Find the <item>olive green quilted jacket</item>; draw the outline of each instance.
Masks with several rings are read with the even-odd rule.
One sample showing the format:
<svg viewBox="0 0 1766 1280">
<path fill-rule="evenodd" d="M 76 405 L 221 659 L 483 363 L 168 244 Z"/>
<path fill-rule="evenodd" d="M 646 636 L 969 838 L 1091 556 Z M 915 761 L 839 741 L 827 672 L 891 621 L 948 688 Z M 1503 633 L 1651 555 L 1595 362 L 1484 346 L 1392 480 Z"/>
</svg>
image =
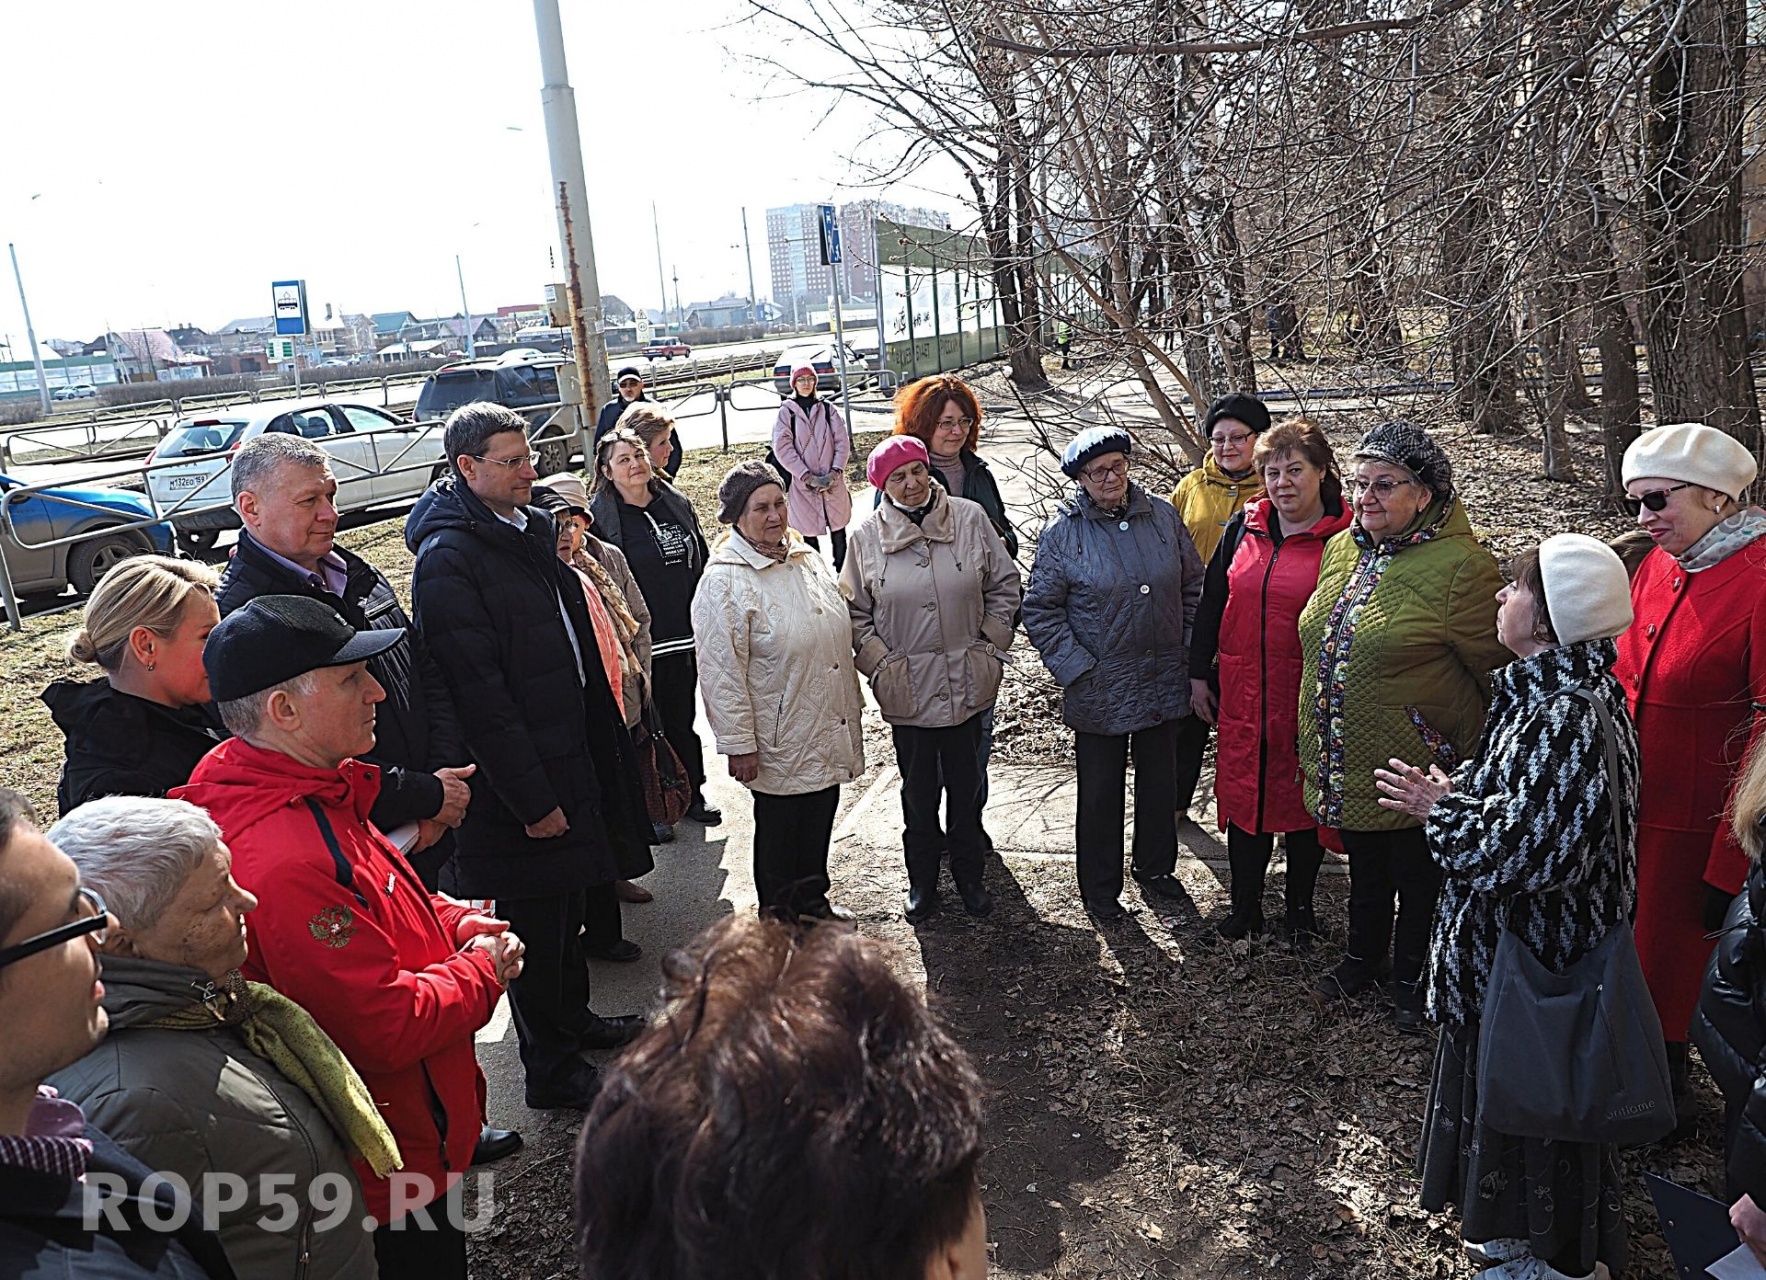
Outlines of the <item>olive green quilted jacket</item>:
<svg viewBox="0 0 1766 1280">
<path fill-rule="evenodd" d="M 1325 548 L 1317 589 L 1299 618 L 1303 657 L 1299 713 L 1299 758 L 1307 806 L 1324 826 L 1355 831 L 1392 830 L 1420 825 L 1416 817 L 1381 807 L 1371 771 L 1394 757 L 1426 768 L 1432 761 L 1449 770 L 1476 747 L 1490 693 L 1490 671 L 1514 658 L 1495 636 L 1496 593 L 1504 583 L 1493 556 L 1478 543 L 1458 499 L 1432 503 L 1405 532 L 1376 546 L 1356 525 L 1332 537 Z"/>
</svg>

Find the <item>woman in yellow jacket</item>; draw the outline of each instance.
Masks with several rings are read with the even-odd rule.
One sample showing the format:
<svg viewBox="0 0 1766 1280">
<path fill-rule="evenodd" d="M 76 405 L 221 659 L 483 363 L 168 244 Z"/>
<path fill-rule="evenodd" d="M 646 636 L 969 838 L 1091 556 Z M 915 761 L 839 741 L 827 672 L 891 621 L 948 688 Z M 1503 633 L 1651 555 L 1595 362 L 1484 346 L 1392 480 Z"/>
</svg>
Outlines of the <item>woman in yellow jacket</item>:
<svg viewBox="0 0 1766 1280">
<path fill-rule="evenodd" d="M 1213 558 L 1228 523 L 1247 503 L 1264 495 L 1263 479 L 1252 462 L 1257 437 L 1270 426 L 1270 411 L 1260 399 L 1236 392 L 1214 401 L 1206 415 L 1203 428 L 1210 446 L 1201 466 L 1183 476 L 1170 497 L 1205 566 Z M 1177 723 L 1176 794 L 1178 820 L 1185 820 L 1194 797 L 1210 732 L 1210 725 L 1192 713 Z M 1212 672 L 1193 672 L 1194 678 L 1212 680 Z"/>
</svg>

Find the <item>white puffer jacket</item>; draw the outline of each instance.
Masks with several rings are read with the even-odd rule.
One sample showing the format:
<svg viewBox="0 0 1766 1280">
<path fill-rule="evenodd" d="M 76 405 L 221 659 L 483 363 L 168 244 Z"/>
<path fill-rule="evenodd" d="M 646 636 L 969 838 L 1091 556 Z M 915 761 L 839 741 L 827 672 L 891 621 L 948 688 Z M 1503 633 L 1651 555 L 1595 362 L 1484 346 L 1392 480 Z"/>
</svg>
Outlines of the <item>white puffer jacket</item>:
<svg viewBox="0 0 1766 1280">
<path fill-rule="evenodd" d="M 772 795 L 803 794 L 850 782 L 863 773 L 862 698 L 854 665 L 847 605 L 832 574 L 817 552 L 791 531 L 788 556 L 783 563 L 768 559 L 739 536 L 728 533 L 713 551 L 692 606 L 701 693 L 719 752 L 729 757 L 759 752 L 759 772 L 750 789 Z"/>
</svg>

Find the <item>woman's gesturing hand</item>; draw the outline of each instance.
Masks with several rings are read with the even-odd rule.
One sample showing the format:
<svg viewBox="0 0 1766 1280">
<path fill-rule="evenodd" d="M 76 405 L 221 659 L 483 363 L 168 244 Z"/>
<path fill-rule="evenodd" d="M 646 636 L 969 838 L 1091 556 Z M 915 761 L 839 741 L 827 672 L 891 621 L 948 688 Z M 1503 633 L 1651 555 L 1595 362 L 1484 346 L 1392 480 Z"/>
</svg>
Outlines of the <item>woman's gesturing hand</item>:
<svg viewBox="0 0 1766 1280">
<path fill-rule="evenodd" d="M 1431 765 L 1427 773 L 1398 759 L 1389 759 L 1390 770 L 1375 768 L 1374 773 L 1376 785 L 1383 794 L 1379 801 L 1383 807 L 1401 811 L 1419 818 L 1425 818 L 1435 803 L 1452 789 L 1450 779 L 1437 765 Z"/>
</svg>

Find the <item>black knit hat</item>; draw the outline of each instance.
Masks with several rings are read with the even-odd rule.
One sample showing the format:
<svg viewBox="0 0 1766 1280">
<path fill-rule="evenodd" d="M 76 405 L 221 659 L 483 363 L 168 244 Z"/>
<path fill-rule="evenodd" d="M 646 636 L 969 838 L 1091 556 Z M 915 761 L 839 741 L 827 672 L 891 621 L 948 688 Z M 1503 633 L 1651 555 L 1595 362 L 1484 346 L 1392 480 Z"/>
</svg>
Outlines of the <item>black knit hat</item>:
<svg viewBox="0 0 1766 1280">
<path fill-rule="evenodd" d="M 757 459 L 748 459 L 738 464 L 729 471 L 718 486 L 717 495 L 719 506 L 718 518 L 721 523 L 733 525 L 745 510 L 748 500 L 757 489 L 769 484 L 784 487 L 782 478 L 769 464 Z"/>
<path fill-rule="evenodd" d="M 1405 420 L 1395 420 L 1377 426 L 1366 433 L 1354 451 L 1353 458 L 1380 460 L 1406 469 L 1438 499 L 1451 497 L 1454 493 L 1451 463 L 1444 451 L 1418 426 Z"/>
<path fill-rule="evenodd" d="M 1203 436 L 1209 435 L 1216 422 L 1222 418 L 1230 418 L 1242 422 L 1255 434 L 1260 434 L 1269 428 L 1271 419 L 1268 408 L 1260 399 L 1247 394 L 1235 392 L 1219 398 L 1208 408 L 1203 427 Z"/>
</svg>

